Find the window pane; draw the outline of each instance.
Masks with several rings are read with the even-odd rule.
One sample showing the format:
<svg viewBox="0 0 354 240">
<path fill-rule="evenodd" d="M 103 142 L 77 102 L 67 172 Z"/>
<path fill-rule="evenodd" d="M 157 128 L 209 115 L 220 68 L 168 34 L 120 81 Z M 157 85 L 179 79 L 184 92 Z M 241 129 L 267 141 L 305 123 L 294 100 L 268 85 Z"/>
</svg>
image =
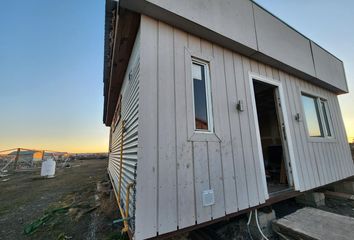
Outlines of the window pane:
<svg viewBox="0 0 354 240">
<path fill-rule="evenodd" d="M 327 112 L 326 103 L 327 105 L 326 101 L 321 101 L 321 105 L 324 119 L 325 125 L 325 130 L 326 136 L 332 136 L 330 126 L 329 120 Z"/>
<path fill-rule="evenodd" d="M 197 79 L 202 80 L 202 67 L 203 67 L 202 65 L 194 64 L 192 66 L 192 75 L 193 79 Z"/>
<path fill-rule="evenodd" d="M 192 70 L 193 79 L 194 99 L 195 121 L 195 128 L 198 130 L 208 130 L 209 128 L 208 118 L 207 105 L 206 85 L 205 78 L 205 66 L 199 64 L 193 63 Z"/>
<path fill-rule="evenodd" d="M 320 121 L 319 110 L 317 104 L 316 98 L 311 97 L 303 95 L 302 94 L 302 99 L 306 120 L 308 129 L 310 137 L 319 137 L 323 136 L 322 131 L 320 125 Z"/>
</svg>

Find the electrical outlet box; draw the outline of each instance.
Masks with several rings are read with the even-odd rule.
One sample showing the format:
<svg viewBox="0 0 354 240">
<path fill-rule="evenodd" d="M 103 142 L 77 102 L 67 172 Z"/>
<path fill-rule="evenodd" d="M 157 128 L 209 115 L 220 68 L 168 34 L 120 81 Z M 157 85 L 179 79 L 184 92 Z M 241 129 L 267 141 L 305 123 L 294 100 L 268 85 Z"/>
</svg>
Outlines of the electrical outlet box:
<svg viewBox="0 0 354 240">
<path fill-rule="evenodd" d="M 214 193 L 213 189 L 208 189 L 210 190 L 204 190 L 202 194 L 202 199 L 204 208 L 205 207 L 210 206 L 215 204 L 215 200 Z"/>
</svg>

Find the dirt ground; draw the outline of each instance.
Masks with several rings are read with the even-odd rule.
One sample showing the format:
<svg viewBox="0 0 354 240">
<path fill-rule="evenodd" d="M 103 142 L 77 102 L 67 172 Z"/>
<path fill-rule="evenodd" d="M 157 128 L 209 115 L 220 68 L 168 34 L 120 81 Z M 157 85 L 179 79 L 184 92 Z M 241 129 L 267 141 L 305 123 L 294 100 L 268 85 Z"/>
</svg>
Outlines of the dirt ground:
<svg viewBox="0 0 354 240">
<path fill-rule="evenodd" d="M 0 178 L 0 239 L 49 239 L 122 239 L 126 238 L 119 235 L 120 226 L 112 225 L 113 220 L 119 218 L 118 212 L 113 195 L 109 192 L 109 184 L 106 173 L 107 165 L 107 160 L 77 160 L 71 164 L 70 168 L 57 168 L 56 174 L 55 178 L 49 179 L 40 178 L 40 170 L 26 172 L 14 173 L 8 176 L 9 180 L 4 183 Z"/>
<path fill-rule="evenodd" d="M 107 166 L 107 160 L 92 159 L 94 160 L 77 160 L 70 164 L 70 168 L 57 168 L 56 177 L 52 179 L 46 179 L 40 178 L 40 170 L 13 173 L 5 178 L 9 181 L 3 182 L 4 178 L 0 178 L 0 239 L 37 239 L 55 240 L 74 239 L 100 240 L 129 239 L 120 234 L 121 225 L 114 225 L 112 220 L 119 219 L 118 210 L 114 197 L 111 193 L 106 170 Z M 203 238 L 203 234 L 207 234 L 209 239 L 246 240 L 250 239 L 246 224 L 247 220 L 247 214 L 226 222 L 222 222 L 183 236 L 174 238 L 179 240 L 184 239 L 194 240 Z M 323 210 L 349 216 L 354 217 L 354 201 L 340 201 L 326 198 L 326 206 L 319 207 Z M 280 218 L 295 211 L 303 206 L 296 203 L 295 198 L 273 205 L 277 218 Z"/>
</svg>

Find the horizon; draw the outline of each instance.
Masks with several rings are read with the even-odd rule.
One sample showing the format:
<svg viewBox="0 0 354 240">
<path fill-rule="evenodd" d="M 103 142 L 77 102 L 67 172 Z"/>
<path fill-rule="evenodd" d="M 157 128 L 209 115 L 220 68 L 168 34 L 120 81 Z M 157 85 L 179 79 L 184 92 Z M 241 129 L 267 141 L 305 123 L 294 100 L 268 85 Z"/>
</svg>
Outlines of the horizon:
<svg viewBox="0 0 354 240">
<path fill-rule="evenodd" d="M 4 2 L 0 11 L 0 27 L 2 34 L 0 42 L 0 100 L 2 115 L 0 119 L 0 151 L 15 148 L 40 149 L 49 149 L 54 151 L 76 153 L 108 153 L 109 129 L 102 122 L 103 108 L 103 74 L 105 1 L 73 1 L 67 0 L 54 2 L 41 0 L 36 0 L 26 5 L 19 2 Z M 321 1 L 320 5 L 316 2 L 305 1 L 257 0 L 259 4 L 339 58 L 344 62 L 349 89 L 350 93 L 338 96 L 349 142 L 354 142 L 354 112 L 353 108 L 354 98 L 354 29 L 349 26 L 354 20 L 352 12 L 354 1 L 344 0 L 339 5 L 329 0 Z"/>
</svg>

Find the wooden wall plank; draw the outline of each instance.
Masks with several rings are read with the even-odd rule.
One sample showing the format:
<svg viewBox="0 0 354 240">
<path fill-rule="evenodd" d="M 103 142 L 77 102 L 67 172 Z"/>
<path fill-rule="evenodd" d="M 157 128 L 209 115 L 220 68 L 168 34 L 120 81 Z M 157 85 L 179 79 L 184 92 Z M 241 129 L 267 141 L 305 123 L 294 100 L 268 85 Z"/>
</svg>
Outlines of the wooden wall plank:
<svg viewBox="0 0 354 240">
<path fill-rule="evenodd" d="M 244 209 L 248 207 L 247 182 L 245 174 L 245 167 L 243 155 L 242 137 L 241 135 L 239 114 L 237 111 L 236 107 L 239 97 L 237 94 L 236 85 L 236 76 L 234 64 L 233 53 L 225 49 L 224 50 L 224 60 L 225 82 L 227 101 L 228 113 L 230 132 L 232 156 L 225 153 L 223 157 L 224 167 L 224 176 L 226 212 L 230 213 L 239 209 Z M 237 73 L 240 80 L 243 77 L 242 72 L 242 68 L 240 65 Z"/>
<path fill-rule="evenodd" d="M 203 191 L 210 189 L 209 175 L 208 156 L 208 147 L 207 149 L 208 144 L 205 142 L 193 142 L 193 146 L 194 168 L 194 174 L 195 178 L 194 181 L 196 196 L 197 223 L 202 223 L 211 220 L 212 215 L 211 210 L 210 206 L 203 207 L 202 195 Z"/>
<path fill-rule="evenodd" d="M 141 64 L 139 110 L 139 121 L 138 134 L 139 132 L 138 149 L 137 180 L 136 189 L 137 193 L 136 198 L 136 228 L 135 235 L 137 239 L 141 239 L 156 236 L 157 228 L 157 169 L 158 150 L 157 139 L 157 80 L 157 52 L 158 44 L 157 37 L 158 25 L 156 21 L 143 15 L 141 18 L 141 42 L 146 42 L 150 44 L 141 44 Z"/>
<path fill-rule="evenodd" d="M 215 219 L 220 217 L 225 216 L 225 206 L 224 189 L 223 172 L 221 158 L 220 142 L 208 142 L 208 155 L 209 165 L 210 183 L 210 187 L 214 192 L 215 204 L 211 206 L 212 214 L 212 218 Z"/>
<path fill-rule="evenodd" d="M 247 95 L 247 101 L 250 108 L 248 112 L 249 118 L 251 123 L 250 126 L 251 137 L 253 154 L 255 170 L 257 185 L 258 198 L 259 203 L 265 202 L 267 189 L 265 189 L 266 185 L 267 184 L 262 181 L 265 180 L 265 176 L 263 176 L 263 164 L 260 163 L 263 162 L 263 158 L 262 153 L 259 149 L 261 141 L 258 137 L 258 132 L 259 127 L 258 122 L 257 115 L 254 114 L 253 108 L 257 108 L 253 105 L 252 101 L 253 95 L 249 78 L 249 75 L 245 79 L 245 88 L 248 89 Z M 251 68 L 247 70 L 250 71 L 250 70 L 254 73 L 259 74 L 259 70 L 257 61 L 251 60 L 250 62 L 244 61 L 244 68 L 247 69 L 249 64 Z M 257 126 L 253 124 L 256 117 Z"/>
<path fill-rule="evenodd" d="M 240 69 L 236 69 L 242 72 L 242 78 L 238 79 L 236 83 L 237 89 L 237 95 L 242 102 L 244 103 L 245 111 L 240 113 L 241 133 L 242 138 L 243 142 L 243 151 L 245 162 L 245 169 L 247 181 L 248 189 L 248 206 L 255 206 L 259 204 L 258 190 L 256 173 L 254 159 L 253 154 L 252 137 L 250 129 L 250 125 L 255 121 L 249 118 L 249 111 L 253 111 L 251 103 L 248 102 L 250 101 L 247 97 L 250 91 L 248 85 L 246 85 L 245 81 L 249 81 L 248 78 L 248 73 L 250 70 L 250 65 L 246 63 L 247 59 L 237 54 L 234 54 L 234 61 L 236 61 L 236 66 L 240 66 Z"/>
<path fill-rule="evenodd" d="M 176 158 L 176 131 L 175 126 L 176 118 L 175 114 L 174 81 L 174 67 L 173 34 L 173 28 L 159 21 L 158 30 L 158 83 L 157 87 L 158 99 L 158 144 L 159 148 L 158 155 L 158 210 L 158 231 L 160 235 L 177 229 L 177 209 Z"/>
<path fill-rule="evenodd" d="M 212 218 L 217 218 L 225 215 L 225 204 L 223 170 L 223 165 L 221 151 L 224 152 L 224 146 L 226 141 L 223 140 L 224 134 L 224 129 L 228 127 L 227 123 L 227 119 L 219 116 L 227 116 L 227 108 L 225 104 L 226 100 L 224 92 L 225 90 L 223 63 L 222 49 L 219 47 L 215 47 L 211 44 L 205 41 L 201 41 L 201 51 L 204 56 L 213 56 L 214 58 L 210 64 L 211 78 L 210 82 L 211 86 L 212 102 L 213 115 L 215 132 L 221 140 L 221 146 L 219 142 L 208 142 L 208 146 L 210 174 L 210 186 L 214 191 L 215 199 L 215 203 L 212 207 Z M 230 144 L 228 149 L 231 150 Z"/>
<path fill-rule="evenodd" d="M 187 112 L 186 105 L 187 107 L 186 96 L 186 81 L 184 72 L 188 70 L 185 67 L 185 48 L 188 44 L 187 34 L 181 30 L 174 29 L 174 56 L 175 68 L 174 73 L 175 83 L 174 88 L 175 86 L 176 122 L 176 137 L 177 171 L 178 205 L 178 225 L 180 229 L 189 226 L 194 225 L 196 220 L 194 181 L 193 164 L 192 143 L 188 141 L 187 124 Z"/>
</svg>

